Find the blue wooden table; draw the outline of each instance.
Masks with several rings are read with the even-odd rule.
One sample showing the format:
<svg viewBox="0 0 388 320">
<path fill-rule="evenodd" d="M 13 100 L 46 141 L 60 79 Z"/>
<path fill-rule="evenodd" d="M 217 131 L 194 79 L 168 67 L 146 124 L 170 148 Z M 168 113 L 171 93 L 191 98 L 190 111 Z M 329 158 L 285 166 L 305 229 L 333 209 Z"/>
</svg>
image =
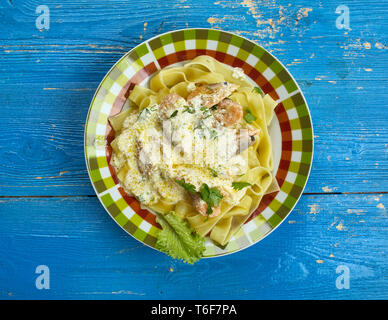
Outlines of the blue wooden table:
<svg viewBox="0 0 388 320">
<path fill-rule="evenodd" d="M 175 0 L 171 1 L 129 0 L 46 0 L 5 0 L 0 3 L 0 246 L 0 299 L 388 299 L 387 217 L 388 195 L 387 36 L 388 14 L 387 1 L 326 1 L 232 0 L 210 2 L 203 0 Z M 268 50 L 287 66 L 300 85 L 309 104 L 314 125 L 315 153 L 310 179 L 297 206 L 278 229 L 256 245 L 230 256 L 202 260 L 193 266 L 180 263 L 139 243 L 117 226 L 100 204 L 89 181 L 84 159 L 83 142 L 84 123 L 93 94 L 104 75 L 123 54 L 144 40 L 164 32 L 188 27 L 211 27 L 233 32 L 253 40 Z M 35 284 L 42 265 L 49 269 L 49 289 L 39 289 Z"/>
</svg>

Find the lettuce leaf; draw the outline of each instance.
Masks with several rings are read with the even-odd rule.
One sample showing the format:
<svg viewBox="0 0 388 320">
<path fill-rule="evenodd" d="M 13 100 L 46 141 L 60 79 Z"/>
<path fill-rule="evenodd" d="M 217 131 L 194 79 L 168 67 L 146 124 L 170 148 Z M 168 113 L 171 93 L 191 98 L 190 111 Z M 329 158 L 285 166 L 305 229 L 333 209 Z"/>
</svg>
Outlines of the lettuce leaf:
<svg viewBox="0 0 388 320">
<path fill-rule="evenodd" d="M 158 234 L 156 245 L 157 249 L 176 259 L 182 260 L 185 262 L 192 264 L 201 258 L 205 249 L 203 244 L 205 239 L 197 233 L 181 218 L 172 211 L 165 215 L 158 215 L 156 221 L 162 226 L 162 230 Z"/>
</svg>

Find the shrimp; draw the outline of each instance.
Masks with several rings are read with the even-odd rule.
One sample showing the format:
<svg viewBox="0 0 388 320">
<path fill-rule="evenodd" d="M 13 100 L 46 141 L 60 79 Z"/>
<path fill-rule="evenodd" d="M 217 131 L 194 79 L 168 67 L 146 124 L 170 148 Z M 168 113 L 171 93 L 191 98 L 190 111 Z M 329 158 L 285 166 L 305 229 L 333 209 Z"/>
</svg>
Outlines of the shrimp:
<svg viewBox="0 0 388 320">
<path fill-rule="evenodd" d="M 214 116 L 216 120 L 217 120 L 225 126 L 231 126 L 237 123 L 241 120 L 243 115 L 243 111 L 242 106 L 238 103 L 228 98 L 224 99 L 218 103 L 218 107 L 213 113 Z"/>
<path fill-rule="evenodd" d="M 164 97 L 159 106 L 159 112 L 163 118 L 167 119 L 171 117 L 172 114 L 175 110 L 177 106 L 181 106 L 186 104 L 186 100 L 177 94 L 175 93 L 171 93 Z"/>
<path fill-rule="evenodd" d="M 204 107 L 209 108 L 215 105 L 221 101 L 225 98 L 229 96 L 239 87 L 238 85 L 226 82 L 220 82 L 222 83 L 209 84 L 203 85 L 198 87 L 187 96 L 187 102 L 192 105 L 198 101 L 200 105 Z"/>
<path fill-rule="evenodd" d="M 220 206 L 216 207 L 212 207 L 212 213 L 209 215 L 207 212 L 208 208 L 208 204 L 203 200 L 198 192 L 187 192 L 188 195 L 191 200 L 193 206 L 196 210 L 196 211 L 205 216 L 210 217 L 214 217 L 219 215 L 220 213 Z M 176 182 L 180 180 L 184 180 L 184 178 L 180 175 L 174 179 Z M 226 194 L 223 189 L 224 188 L 221 188 L 220 192 L 224 197 Z"/>
<path fill-rule="evenodd" d="M 211 214 L 207 214 L 208 204 L 197 195 L 192 195 L 193 205 L 197 211 L 201 214 L 210 218 L 215 217 L 219 215 L 221 211 L 220 208 L 220 206 L 216 207 L 212 207 L 212 211 L 213 210 Z"/>
</svg>

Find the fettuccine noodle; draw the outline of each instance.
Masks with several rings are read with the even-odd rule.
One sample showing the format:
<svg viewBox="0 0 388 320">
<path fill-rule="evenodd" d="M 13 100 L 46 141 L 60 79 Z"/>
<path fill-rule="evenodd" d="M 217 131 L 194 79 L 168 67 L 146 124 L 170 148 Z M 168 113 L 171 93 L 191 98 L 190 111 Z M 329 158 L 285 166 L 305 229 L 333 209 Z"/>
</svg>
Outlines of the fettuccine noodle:
<svg viewBox="0 0 388 320">
<path fill-rule="evenodd" d="M 109 120 L 116 134 L 116 138 L 111 144 L 114 152 L 111 163 L 115 168 L 120 182 L 128 193 L 137 197 L 144 206 L 162 214 L 172 211 L 184 219 L 202 236 L 208 236 L 215 242 L 224 247 L 259 205 L 261 200 L 266 193 L 279 190 L 272 172 L 274 166 L 271 141 L 268 131 L 273 116 L 276 103 L 269 95 L 261 95 L 238 69 L 227 66 L 208 56 L 199 56 L 182 66 L 166 68 L 158 72 L 150 81 L 149 88 L 136 85 L 129 95 L 132 106 Z M 201 166 L 177 162 L 170 168 L 166 165 L 155 174 L 146 164 L 143 170 L 139 164 L 139 157 L 154 157 L 159 150 L 159 146 L 147 153 L 140 147 L 147 148 L 156 136 L 162 139 L 159 133 L 152 131 L 160 119 L 156 114 L 158 109 L 168 95 L 174 93 L 187 100 L 195 88 L 220 83 L 234 84 L 239 86 L 228 98 L 242 106 L 245 115 L 249 111 L 249 125 L 241 118 L 242 127 L 239 123 L 232 128 L 247 128 L 259 133 L 253 144 L 239 154 L 232 157 L 246 157 L 246 165 L 239 167 L 235 173 L 220 174 L 216 177 Z M 176 181 L 183 177 L 186 183 L 191 175 L 198 176 L 210 186 L 223 186 L 226 194 L 231 194 L 230 199 L 225 195 L 220 203 L 218 215 L 202 214 L 193 203 L 193 198 Z M 188 106 L 181 106 L 177 109 L 178 117 L 171 113 L 169 119 L 172 124 L 179 117 L 192 117 L 189 112 L 179 111 Z M 229 183 L 232 182 L 244 182 L 247 186 L 239 190 L 234 190 Z M 150 129 L 151 134 L 146 135 L 142 133 L 145 128 Z M 194 177 L 190 183 L 199 188 Z M 220 165 L 220 172 L 225 169 Z"/>
</svg>

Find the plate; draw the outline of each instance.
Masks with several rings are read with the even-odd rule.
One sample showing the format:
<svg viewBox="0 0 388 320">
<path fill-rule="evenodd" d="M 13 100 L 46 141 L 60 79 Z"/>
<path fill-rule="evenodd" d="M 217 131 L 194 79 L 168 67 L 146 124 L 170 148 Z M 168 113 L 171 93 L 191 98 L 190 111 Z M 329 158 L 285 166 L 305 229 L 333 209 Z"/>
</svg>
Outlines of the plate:
<svg viewBox="0 0 388 320">
<path fill-rule="evenodd" d="M 117 114 L 129 103 L 127 97 L 136 84 L 146 85 L 151 77 L 162 68 L 190 60 L 199 55 L 208 55 L 229 66 L 242 68 L 247 76 L 266 93 L 279 102 L 269 130 L 273 146 L 274 160 L 274 172 L 281 191 L 264 196 L 258 208 L 235 236 L 231 238 L 227 246 L 222 248 L 207 239 L 204 257 L 222 256 L 246 248 L 262 239 L 278 227 L 286 218 L 296 204 L 302 193 L 310 172 L 313 154 L 313 131 L 311 117 L 305 98 L 297 83 L 283 64 L 262 47 L 247 39 L 226 31 L 196 28 L 172 31 L 157 36 L 138 45 L 123 56 L 106 75 L 97 89 L 90 106 L 85 127 L 85 158 L 90 179 L 97 195 L 103 206 L 116 223 L 136 239 L 154 249 L 159 228 L 153 213 L 142 208 L 137 200 L 125 193 L 118 180 L 114 169 L 109 164 L 112 150 L 109 144 L 115 136 L 107 118 Z"/>
</svg>

